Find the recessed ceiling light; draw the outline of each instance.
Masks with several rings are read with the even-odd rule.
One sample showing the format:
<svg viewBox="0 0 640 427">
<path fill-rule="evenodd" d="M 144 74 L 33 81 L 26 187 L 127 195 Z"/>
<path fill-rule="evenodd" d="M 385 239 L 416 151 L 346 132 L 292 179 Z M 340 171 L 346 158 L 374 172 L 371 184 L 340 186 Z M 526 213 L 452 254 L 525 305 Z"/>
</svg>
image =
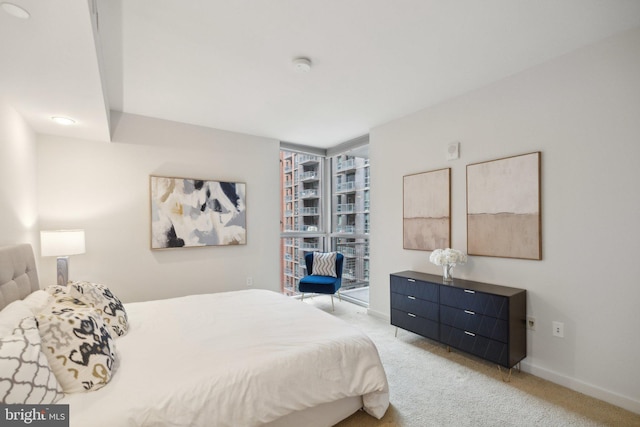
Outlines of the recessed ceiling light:
<svg viewBox="0 0 640 427">
<path fill-rule="evenodd" d="M 296 58 L 293 60 L 294 70 L 297 72 L 309 72 L 311 69 L 311 62 L 309 58 L 301 57 L 300 58 Z"/>
<path fill-rule="evenodd" d="M 29 12 L 21 7 L 11 3 L 3 2 L 1 5 L 4 10 L 11 15 L 18 18 L 23 19 L 28 19 L 30 16 Z"/>
<path fill-rule="evenodd" d="M 55 117 L 51 117 L 51 118 L 55 123 L 66 126 L 71 125 L 76 123 L 75 120 L 65 117 L 57 116 L 53 116 Z"/>
</svg>

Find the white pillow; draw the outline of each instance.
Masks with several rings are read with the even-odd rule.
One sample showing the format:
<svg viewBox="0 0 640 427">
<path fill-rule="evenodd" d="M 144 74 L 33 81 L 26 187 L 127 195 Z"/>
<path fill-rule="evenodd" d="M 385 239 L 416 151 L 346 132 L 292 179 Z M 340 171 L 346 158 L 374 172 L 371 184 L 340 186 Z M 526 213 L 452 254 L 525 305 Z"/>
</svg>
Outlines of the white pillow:
<svg viewBox="0 0 640 427">
<path fill-rule="evenodd" d="M 110 327 L 114 338 L 125 335 L 129 328 L 128 316 L 122 303 L 106 286 L 101 284 L 83 281 L 71 282 L 68 287 L 68 295 L 74 297 L 95 308 L 103 318 L 105 323 Z"/>
<path fill-rule="evenodd" d="M 51 370 L 46 356 L 41 350 L 41 341 L 35 318 L 31 315 L 22 319 L 17 326 L 13 334 L 0 338 L 0 396 L 2 404 L 51 404 L 63 397 L 62 390 L 54 374 Z"/>
<path fill-rule="evenodd" d="M 313 256 L 312 275 L 327 276 L 333 277 L 337 277 L 336 270 L 336 260 L 337 252 L 332 252 L 326 253 L 314 252 Z"/>
<path fill-rule="evenodd" d="M 53 296 L 49 293 L 43 290 L 38 290 L 28 295 L 23 301 L 30 308 L 31 312 L 35 315 L 39 314 L 44 309 L 53 302 Z"/>
<path fill-rule="evenodd" d="M 12 335 L 24 317 L 32 317 L 33 315 L 28 305 L 22 300 L 17 300 L 4 307 L 0 312 L 0 338 L 8 335 Z"/>
<path fill-rule="evenodd" d="M 71 393 L 96 390 L 104 386 L 111 378 L 115 357 L 115 345 L 108 328 L 99 314 L 93 308 L 72 308 L 69 304 L 66 311 L 55 313 L 42 313 L 37 316 L 38 326 L 42 340 L 44 352 L 55 375 L 65 393 Z"/>
</svg>

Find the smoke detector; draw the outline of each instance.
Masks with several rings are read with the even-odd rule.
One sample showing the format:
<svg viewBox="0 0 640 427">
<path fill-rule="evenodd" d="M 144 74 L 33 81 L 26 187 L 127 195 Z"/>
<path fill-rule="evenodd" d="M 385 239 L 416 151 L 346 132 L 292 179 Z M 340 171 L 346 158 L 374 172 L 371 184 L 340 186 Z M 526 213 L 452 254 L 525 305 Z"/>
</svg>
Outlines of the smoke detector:
<svg viewBox="0 0 640 427">
<path fill-rule="evenodd" d="M 311 61 L 309 58 L 303 57 L 299 57 L 301 58 L 295 58 L 293 61 L 294 70 L 297 72 L 302 73 L 309 72 L 311 69 Z"/>
</svg>

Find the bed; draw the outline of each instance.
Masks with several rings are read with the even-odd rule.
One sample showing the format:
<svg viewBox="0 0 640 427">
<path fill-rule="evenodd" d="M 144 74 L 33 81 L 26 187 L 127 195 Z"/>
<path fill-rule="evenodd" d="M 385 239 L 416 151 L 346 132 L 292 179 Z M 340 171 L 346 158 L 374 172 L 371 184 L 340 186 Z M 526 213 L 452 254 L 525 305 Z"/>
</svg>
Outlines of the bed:
<svg viewBox="0 0 640 427">
<path fill-rule="evenodd" d="M 124 304 L 128 319 L 128 333 L 113 339 L 116 357 L 111 377 L 107 384 L 95 391 L 67 393 L 55 403 L 69 405 L 71 426 L 279 426 L 331 426 L 361 409 L 380 419 L 388 408 L 388 383 L 375 346 L 365 334 L 347 323 L 311 306 L 274 292 L 256 289 L 181 297 L 164 300 Z M 29 244 L 0 248 L 0 308 L 18 300 L 26 299 L 39 288 L 33 253 Z"/>
</svg>

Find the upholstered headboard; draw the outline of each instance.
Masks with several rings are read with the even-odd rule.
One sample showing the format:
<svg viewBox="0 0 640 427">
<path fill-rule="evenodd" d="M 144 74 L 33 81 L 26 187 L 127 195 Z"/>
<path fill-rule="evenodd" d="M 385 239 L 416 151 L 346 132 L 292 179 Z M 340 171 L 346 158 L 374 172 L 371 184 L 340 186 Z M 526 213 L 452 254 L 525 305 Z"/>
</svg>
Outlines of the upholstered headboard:
<svg viewBox="0 0 640 427">
<path fill-rule="evenodd" d="M 39 283 L 33 250 L 30 244 L 19 244 L 19 245 L 0 247 L 0 310 L 11 302 L 24 298 L 31 293 L 39 289 Z"/>
</svg>

